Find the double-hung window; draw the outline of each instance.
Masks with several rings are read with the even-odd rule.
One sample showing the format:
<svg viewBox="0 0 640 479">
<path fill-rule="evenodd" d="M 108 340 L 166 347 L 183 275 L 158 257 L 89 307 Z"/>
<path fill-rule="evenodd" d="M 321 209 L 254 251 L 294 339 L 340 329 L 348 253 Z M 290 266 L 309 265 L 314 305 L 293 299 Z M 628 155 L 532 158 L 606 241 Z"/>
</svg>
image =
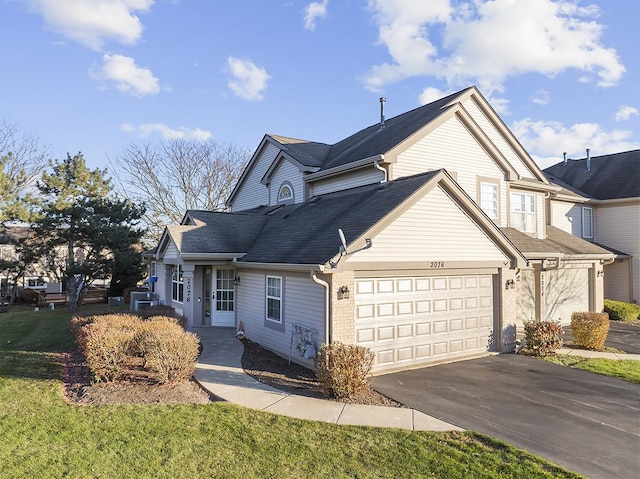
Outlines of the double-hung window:
<svg viewBox="0 0 640 479">
<path fill-rule="evenodd" d="M 266 316 L 267 320 L 277 323 L 282 323 L 282 277 L 272 276 L 266 276 Z"/>
<path fill-rule="evenodd" d="M 593 211 L 591 207 L 582 207 L 582 234 L 583 238 L 593 239 Z"/>
<path fill-rule="evenodd" d="M 494 183 L 480 182 L 480 205 L 482 210 L 493 220 L 499 220 L 498 193 L 498 184 Z"/>
<path fill-rule="evenodd" d="M 536 233 L 536 220 L 535 195 L 522 193 L 511 193 L 511 211 L 510 226 L 526 233 Z"/>
<path fill-rule="evenodd" d="M 182 303 L 184 295 L 184 279 L 182 265 L 175 265 L 172 270 L 172 300 L 178 302 Z"/>
</svg>

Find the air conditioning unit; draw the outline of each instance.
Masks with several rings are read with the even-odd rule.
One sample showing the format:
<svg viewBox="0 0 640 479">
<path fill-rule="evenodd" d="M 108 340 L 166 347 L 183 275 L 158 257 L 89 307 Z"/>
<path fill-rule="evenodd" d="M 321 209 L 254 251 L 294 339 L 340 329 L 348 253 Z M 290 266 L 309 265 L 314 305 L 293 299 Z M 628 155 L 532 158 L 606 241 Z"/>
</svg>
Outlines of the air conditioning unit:
<svg viewBox="0 0 640 479">
<path fill-rule="evenodd" d="M 135 300 L 135 305 L 134 310 L 142 310 L 151 307 L 156 306 L 160 303 L 159 302 L 154 300 L 137 300 L 136 302 Z"/>
</svg>

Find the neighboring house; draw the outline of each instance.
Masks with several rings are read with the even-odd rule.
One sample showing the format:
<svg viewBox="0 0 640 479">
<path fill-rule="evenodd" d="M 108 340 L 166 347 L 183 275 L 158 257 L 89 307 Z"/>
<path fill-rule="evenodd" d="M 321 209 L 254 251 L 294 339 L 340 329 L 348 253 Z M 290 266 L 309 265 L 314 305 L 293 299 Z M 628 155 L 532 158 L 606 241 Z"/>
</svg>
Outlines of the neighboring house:
<svg viewBox="0 0 640 479">
<path fill-rule="evenodd" d="M 23 272 L 17 280 L 16 284 L 13 284 L 15 277 L 15 273 L 12 268 L 0 272 L 0 295 L 15 299 L 17 292 L 13 290 L 31 289 L 44 291 L 48 293 L 58 293 L 62 291 L 62 284 L 49 274 L 46 264 L 40 263 L 39 264 L 31 265 Z M 28 241 L 30 232 L 29 227 L 19 226 L 6 226 L 0 235 L 0 263 L 4 266 L 18 260 L 16 245 L 23 241 Z"/>
<path fill-rule="evenodd" d="M 551 196 L 550 205 L 551 224 L 567 232 L 604 247 L 614 253 L 615 261 L 604 268 L 605 298 L 637 303 L 640 301 L 640 149 L 620 153 L 591 157 L 588 153 L 586 158 L 576 160 L 568 159 L 544 170 L 550 180 L 563 188 Z"/>
<path fill-rule="evenodd" d="M 186 316 L 190 326 L 244 326 L 246 337 L 297 362 L 313 367 L 313 354 L 322 343 L 338 341 L 366 346 L 375 353 L 375 373 L 496 351 L 513 351 L 517 331 L 521 331 L 523 319 L 558 319 L 567 325 L 574 310 L 603 310 L 602 265 L 613 260 L 613 253 L 548 224 L 545 199 L 562 189 L 550 182 L 477 89 L 472 87 L 385 121 L 383 106 L 380 121 L 332 145 L 272 135 L 265 135 L 228 200 L 229 214 L 188 210 L 180 224 L 167 227 L 154 253 L 159 298 Z"/>
</svg>

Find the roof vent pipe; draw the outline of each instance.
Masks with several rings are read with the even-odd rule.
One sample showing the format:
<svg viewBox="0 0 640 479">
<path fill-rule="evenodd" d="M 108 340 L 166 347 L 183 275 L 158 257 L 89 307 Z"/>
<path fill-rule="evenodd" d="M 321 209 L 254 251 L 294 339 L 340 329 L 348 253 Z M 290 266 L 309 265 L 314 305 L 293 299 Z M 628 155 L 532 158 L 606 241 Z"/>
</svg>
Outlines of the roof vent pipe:
<svg viewBox="0 0 640 479">
<path fill-rule="evenodd" d="M 565 166 L 566 166 L 568 162 L 567 159 L 567 152 L 563 152 L 563 158 L 564 158 L 563 162 Z"/>
<path fill-rule="evenodd" d="M 379 99 L 380 103 L 380 129 L 384 128 L 385 126 L 385 106 L 386 98 L 382 97 Z"/>
<path fill-rule="evenodd" d="M 588 147 L 586 150 L 586 170 L 589 171 L 591 170 L 591 165 L 590 150 Z"/>
</svg>

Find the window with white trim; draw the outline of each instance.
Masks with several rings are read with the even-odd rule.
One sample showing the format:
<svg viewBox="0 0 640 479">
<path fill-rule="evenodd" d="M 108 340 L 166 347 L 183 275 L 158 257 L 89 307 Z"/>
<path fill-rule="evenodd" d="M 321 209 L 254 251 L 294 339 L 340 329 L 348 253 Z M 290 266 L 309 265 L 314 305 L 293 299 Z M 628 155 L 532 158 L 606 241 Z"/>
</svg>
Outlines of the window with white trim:
<svg viewBox="0 0 640 479">
<path fill-rule="evenodd" d="M 266 276 L 266 316 L 267 320 L 282 324 L 282 277 L 272 276 Z"/>
<path fill-rule="evenodd" d="M 184 296 L 184 279 L 182 265 L 175 265 L 172 270 L 172 300 L 176 302 L 182 303 Z"/>
<path fill-rule="evenodd" d="M 592 239 L 593 237 L 593 209 L 590 207 L 582 207 L 582 234 L 583 238 L 587 238 Z"/>
<path fill-rule="evenodd" d="M 43 279 L 38 277 L 36 278 L 31 277 L 33 278 L 26 278 L 25 281 L 25 287 L 30 288 L 44 288 L 47 286 L 46 285 Z"/>
<path fill-rule="evenodd" d="M 498 185 L 494 183 L 480 182 L 480 205 L 482 210 L 492 219 L 496 220 L 499 218 L 498 201 Z"/>
<path fill-rule="evenodd" d="M 517 193 L 513 192 L 511 195 L 511 209 L 510 226 L 526 233 L 536 233 L 536 219 L 535 196 L 534 194 Z"/>
<path fill-rule="evenodd" d="M 278 193 L 278 202 L 286 202 L 292 200 L 293 200 L 293 192 L 292 187 L 288 184 L 283 184 L 280 189 Z"/>
</svg>

